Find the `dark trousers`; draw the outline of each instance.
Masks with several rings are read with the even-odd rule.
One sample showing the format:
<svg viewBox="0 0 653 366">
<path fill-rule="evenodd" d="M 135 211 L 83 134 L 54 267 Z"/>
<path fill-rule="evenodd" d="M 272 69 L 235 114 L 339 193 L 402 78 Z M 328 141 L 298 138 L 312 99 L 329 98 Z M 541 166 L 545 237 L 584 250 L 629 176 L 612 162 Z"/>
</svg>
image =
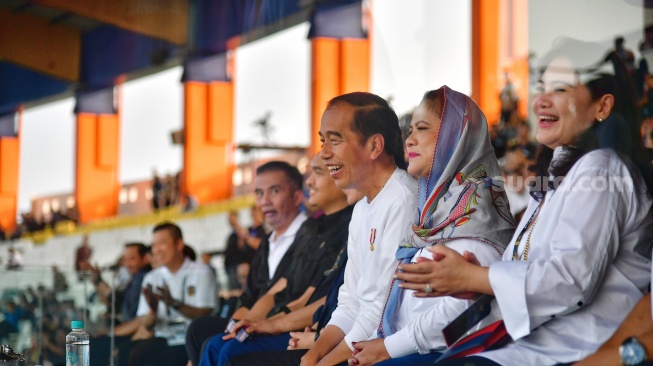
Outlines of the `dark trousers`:
<svg viewBox="0 0 653 366">
<path fill-rule="evenodd" d="M 92 347 L 90 347 L 90 364 L 96 366 L 105 366 L 110 364 L 110 358 L 113 351 L 111 348 L 111 338 L 108 336 L 103 336 L 91 340 Z M 114 340 L 114 344 L 115 348 L 119 348 L 122 344 L 131 342 L 129 336 L 117 336 Z"/>
<path fill-rule="evenodd" d="M 149 339 L 123 343 L 119 348 L 118 366 L 158 366 L 162 365 L 171 366 L 185 366 L 188 361 L 184 346 L 168 346 L 166 339 L 162 338 L 151 338 Z"/>
<path fill-rule="evenodd" d="M 300 365 L 302 357 L 306 354 L 308 350 L 285 350 L 279 351 L 260 352 L 240 355 L 231 358 L 227 364 L 227 366 L 287 366 Z M 335 366 L 348 366 L 348 362 L 344 362 Z"/>
<path fill-rule="evenodd" d="M 205 316 L 193 320 L 187 329 L 186 338 L 186 343 L 185 347 L 187 355 L 193 366 L 199 365 L 199 360 L 201 355 L 202 347 L 205 341 L 218 334 L 224 332 L 228 322 L 228 319 L 212 316 Z"/>
<path fill-rule="evenodd" d="M 243 342 L 233 339 L 226 341 L 221 338 L 224 333 L 214 337 L 207 343 L 200 359 L 200 365 L 222 366 L 226 366 L 229 360 L 235 356 L 255 352 L 259 352 L 275 350 L 283 350 L 287 348 L 290 337 L 289 333 L 284 333 L 277 335 L 262 335 L 256 336 L 252 339 L 248 339 Z"/>
<path fill-rule="evenodd" d="M 231 358 L 228 364 L 230 366 L 282 366 L 299 365 L 303 356 L 309 350 L 294 350 L 292 351 L 284 350 L 282 351 L 277 351 L 259 352 L 240 355 Z"/>
</svg>

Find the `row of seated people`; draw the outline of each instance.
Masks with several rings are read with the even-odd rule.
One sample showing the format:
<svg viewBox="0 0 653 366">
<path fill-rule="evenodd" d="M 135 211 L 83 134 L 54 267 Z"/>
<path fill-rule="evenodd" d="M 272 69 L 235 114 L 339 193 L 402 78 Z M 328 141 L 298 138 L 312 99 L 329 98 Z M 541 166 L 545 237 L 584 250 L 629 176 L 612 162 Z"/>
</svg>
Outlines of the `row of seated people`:
<svg viewBox="0 0 653 366">
<path fill-rule="evenodd" d="M 653 169 L 638 136 L 638 115 L 626 70 L 618 56 L 596 45 L 565 39 L 545 57 L 532 107 L 538 121 L 537 139 L 540 144 L 531 201 L 519 224 L 512 219 L 484 114 L 470 98 L 445 86 L 426 93 L 414 113 L 406 142 L 408 165 L 396 115 L 385 100 L 373 94 L 357 92 L 332 98 L 323 114 L 320 129 L 323 148 L 311 162 L 308 204 L 323 210 L 323 216 L 308 218 L 300 211 L 302 180 L 296 169 L 282 162 L 270 162 L 256 169 L 256 201 L 273 232 L 259 245 L 242 298 L 242 306 L 229 318 L 210 315 L 215 305 L 215 284 L 206 267 L 184 259 L 182 233 L 175 224 L 165 223 L 153 228 L 153 251 L 163 266 L 145 276 L 136 319 L 117 328 L 115 336 L 131 336 L 130 348 L 120 349 L 129 365 L 230 365 L 416 365 L 552 365 L 579 362 L 636 364 L 646 359 L 646 345 L 631 336 L 638 333 L 625 326 L 616 331 L 632 309 L 651 324 L 650 299 L 644 297 L 651 280 Z"/>
</svg>

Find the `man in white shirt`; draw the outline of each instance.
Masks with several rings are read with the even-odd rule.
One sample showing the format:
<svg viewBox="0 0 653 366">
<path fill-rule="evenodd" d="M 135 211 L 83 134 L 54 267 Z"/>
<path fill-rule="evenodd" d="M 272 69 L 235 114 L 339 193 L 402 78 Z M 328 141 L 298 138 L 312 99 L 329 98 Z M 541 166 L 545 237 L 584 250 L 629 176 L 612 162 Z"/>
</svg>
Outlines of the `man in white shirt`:
<svg viewBox="0 0 653 366">
<path fill-rule="evenodd" d="M 194 262 L 185 257 L 184 252 L 185 246 L 180 228 L 171 222 L 164 222 L 153 228 L 152 254 L 162 265 L 148 273 L 143 280 L 142 291 L 137 312 L 137 318 L 117 327 L 113 333 L 117 336 L 132 336 L 133 343 L 120 348 L 119 364 L 132 366 L 148 364 L 186 365 L 187 359 L 183 345 L 185 329 L 191 319 L 208 315 L 215 309 L 217 285 L 209 267 L 202 263 Z M 156 336 L 152 339 L 152 330 Z"/>
<path fill-rule="evenodd" d="M 323 329 L 315 344 L 302 359 L 302 365 L 331 365 L 346 361 L 353 354 L 352 342 L 367 340 L 374 335 L 379 324 L 383 306 L 397 263 L 395 253 L 399 243 L 406 233 L 417 205 L 416 181 L 406 173 L 403 146 L 397 116 L 385 100 L 373 94 L 357 92 L 340 96 L 332 99 L 323 115 L 320 128 L 320 135 L 323 145 L 320 154 L 339 188 L 357 190 L 367 197 L 356 204 L 350 223 L 348 245 L 348 261 L 345 273 L 345 281 L 339 292 L 337 308 L 333 313 L 327 327 Z"/>
</svg>

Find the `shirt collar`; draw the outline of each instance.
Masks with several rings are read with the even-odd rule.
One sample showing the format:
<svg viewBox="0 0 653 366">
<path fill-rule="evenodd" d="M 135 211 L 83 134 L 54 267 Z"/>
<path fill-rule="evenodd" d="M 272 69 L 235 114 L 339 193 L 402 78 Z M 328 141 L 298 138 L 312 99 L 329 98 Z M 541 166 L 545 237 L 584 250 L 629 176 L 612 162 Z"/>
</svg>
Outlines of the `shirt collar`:
<svg viewBox="0 0 653 366">
<path fill-rule="evenodd" d="M 299 213 L 293 220 L 286 231 L 282 234 L 277 237 L 276 235 L 276 231 L 272 232 L 269 238 L 270 243 L 279 241 L 281 239 L 290 236 L 294 237 L 302 224 L 307 218 L 307 216 L 304 212 L 300 211 Z"/>
</svg>

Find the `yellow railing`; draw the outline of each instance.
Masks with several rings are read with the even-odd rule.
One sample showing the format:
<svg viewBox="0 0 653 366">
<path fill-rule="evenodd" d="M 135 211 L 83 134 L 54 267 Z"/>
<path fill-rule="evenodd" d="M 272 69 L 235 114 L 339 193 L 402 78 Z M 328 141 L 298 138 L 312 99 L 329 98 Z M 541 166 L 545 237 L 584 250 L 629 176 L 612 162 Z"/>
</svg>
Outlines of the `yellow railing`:
<svg viewBox="0 0 653 366">
<path fill-rule="evenodd" d="M 30 239 L 36 244 L 42 244 L 56 235 L 73 235 L 120 228 L 136 226 L 152 225 L 162 221 L 177 221 L 188 220 L 245 208 L 252 206 L 254 203 L 254 195 L 245 195 L 222 201 L 199 206 L 196 210 L 189 212 L 182 212 L 180 207 L 176 206 L 141 215 L 130 215 L 120 216 L 99 220 L 83 225 L 77 225 L 71 221 L 64 221 L 57 223 L 54 229 L 48 227 L 44 230 L 23 235 L 21 238 Z"/>
</svg>

